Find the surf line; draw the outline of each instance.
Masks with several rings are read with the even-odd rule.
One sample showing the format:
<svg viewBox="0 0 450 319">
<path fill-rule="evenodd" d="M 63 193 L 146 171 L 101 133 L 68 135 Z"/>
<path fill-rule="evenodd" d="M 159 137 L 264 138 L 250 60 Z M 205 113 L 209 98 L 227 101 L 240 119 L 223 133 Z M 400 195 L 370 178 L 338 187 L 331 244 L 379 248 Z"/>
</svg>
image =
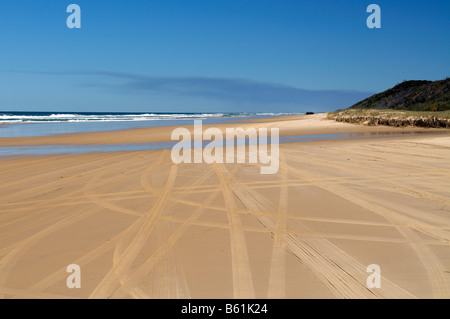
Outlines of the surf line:
<svg viewBox="0 0 450 319">
<path fill-rule="evenodd" d="M 203 132 L 202 120 L 194 120 L 193 143 L 191 131 L 184 127 L 173 129 L 171 136 L 171 141 L 180 141 L 174 145 L 171 152 L 172 161 L 177 164 L 184 163 L 205 163 L 209 164 L 216 163 L 246 163 L 246 158 L 250 164 L 265 164 L 260 166 L 260 174 L 277 174 L 279 167 L 279 128 L 270 128 L 270 137 L 268 137 L 268 128 L 259 128 L 258 131 L 254 128 L 226 128 L 225 133 L 225 161 L 224 158 L 224 135 L 221 129 L 214 127 L 209 127 Z M 203 148 L 203 141 L 211 141 L 206 145 Z M 248 155 L 247 150 L 246 140 L 248 140 Z M 270 154 L 267 146 L 270 145 Z M 235 154 L 235 145 L 236 147 L 236 157 Z"/>
</svg>

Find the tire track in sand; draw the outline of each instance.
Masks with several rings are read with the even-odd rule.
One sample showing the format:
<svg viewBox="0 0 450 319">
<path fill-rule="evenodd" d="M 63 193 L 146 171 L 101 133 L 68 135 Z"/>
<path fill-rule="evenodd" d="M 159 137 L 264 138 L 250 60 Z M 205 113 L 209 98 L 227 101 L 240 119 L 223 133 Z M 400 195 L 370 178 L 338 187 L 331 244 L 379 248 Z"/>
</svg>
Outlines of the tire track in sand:
<svg viewBox="0 0 450 319">
<path fill-rule="evenodd" d="M 148 258 L 142 264 L 130 277 L 127 273 L 121 280 L 122 286 L 115 291 L 112 298 L 121 298 L 125 297 L 127 292 L 132 294 L 136 294 L 138 289 L 137 285 L 144 280 L 147 276 L 170 250 L 173 255 L 173 250 L 177 242 L 202 214 L 209 205 L 220 193 L 214 192 L 202 203 L 202 206 L 197 207 L 193 214 L 189 216 L 187 220 L 172 233 L 169 238 L 160 242 L 156 251 Z M 177 281 L 173 287 L 166 287 L 166 289 L 172 291 L 172 296 L 176 296 L 176 298 L 190 298 L 189 290 L 186 281 L 181 260 L 179 256 L 175 255 L 176 269 L 176 275 Z M 212 175 L 211 171 L 207 170 L 198 177 L 192 184 L 193 188 L 202 184 Z M 119 260 L 124 252 L 123 246 L 118 246 L 114 254 L 114 259 Z M 188 195 L 187 193 L 182 193 L 180 199 Z M 160 299 L 162 295 L 151 296 Z M 165 260 L 166 265 L 169 261 Z M 165 219 L 160 218 L 160 221 Z"/>
<path fill-rule="evenodd" d="M 288 225 L 284 243 L 289 251 L 298 258 L 313 271 L 316 275 L 329 289 L 337 298 L 354 299 L 385 298 L 389 299 L 404 298 L 415 298 L 412 294 L 383 277 L 382 280 L 382 289 L 369 290 L 366 285 L 367 274 L 365 266 L 342 250 L 324 238 L 310 237 L 305 237 L 295 234 Z M 254 212 L 259 212 L 258 219 L 273 236 L 274 240 L 281 240 L 276 235 L 276 218 L 264 215 L 264 212 L 273 209 L 273 205 L 264 198 L 264 197 L 252 190 L 245 191 L 241 190 L 238 195 L 243 204 Z M 296 226 L 302 232 L 313 233 L 313 231 L 303 224 L 294 222 Z"/>
<path fill-rule="evenodd" d="M 14 245 L 11 253 L 4 258 L 9 258 L 10 268 L 12 268 L 12 258 L 16 259 L 21 255 L 33 244 L 38 240 L 46 236 L 55 231 L 56 231 L 92 214 L 92 212 L 101 209 L 101 205 L 98 206 L 82 214 L 66 218 L 52 225 L 40 232 Z M 46 289 L 57 281 L 67 276 L 66 269 L 64 268 L 57 271 L 24 291 L 31 293 L 39 294 L 39 291 Z M 95 259 L 112 248 L 112 243 L 121 238 L 122 234 L 120 234 L 112 240 L 101 245 L 89 253 L 77 260 L 76 264 L 83 265 Z M 101 170 L 89 180 L 81 191 L 81 193 L 86 193 L 89 188 L 98 180 L 101 175 Z M 123 232 L 126 233 L 136 227 L 143 218 L 141 217 Z M 1 271 L 1 261 L 0 263 L 0 275 L 6 276 L 8 272 Z M 106 182 L 111 179 L 116 178 L 114 177 L 105 179 L 101 182 Z M 116 164 L 111 164 L 106 167 L 112 167 Z M 153 163 L 150 167 L 154 165 Z"/>
<path fill-rule="evenodd" d="M 245 238 L 240 219 L 238 210 L 233 196 L 234 196 L 229 186 L 229 182 L 225 177 L 224 171 L 226 170 L 223 164 L 214 163 L 213 165 L 220 182 L 227 209 L 228 218 L 230 226 L 231 254 L 233 285 L 233 297 L 239 299 L 248 299 L 255 298 L 253 283 L 249 260 Z"/>
<path fill-rule="evenodd" d="M 103 255 L 113 248 L 123 237 L 125 233 L 130 232 L 134 232 L 139 225 L 138 220 L 131 225 L 125 230 L 109 240 L 105 242 L 88 253 L 74 261 L 73 263 L 78 265 L 82 268 L 99 257 Z M 17 294 L 14 294 L 14 296 L 26 296 L 33 295 L 38 296 L 45 293 L 41 292 L 59 281 L 63 281 L 67 276 L 66 267 L 64 267 L 46 277 L 42 279 L 38 282 L 34 284 L 29 288 L 22 290 L 17 290 Z M 38 297 L 41 298 L 46 298 L 44 297 Z"/>
<path fill-rule="evenodd" d="M 275 239 L 273 242 L 268 291 L 267 298 L 272 299 L 285 298 L 286 276 L 286 246 L 285 242 L 287 218 L 288 198 L 288 188 L 287 183 L 281 181 L 280 188 L 280 194 L 277 217 L 274 232 Z M 280 160 L 281 180 L 288 180 L 285 158 L 283 154 L 279 151 Z"/>
<path fill-rule="evenodd" d="M 91 185 L 100 180 L 100 185 L 107 185 L 110 181 L 100 179 L 101 176 L 101 172 L 99 172 L 87 183 L 83 191 L 84 197 L 88 199 L 92 202 L 101 207 L 117 212 L 131 215 L 140 217 L 144 215 L 143 214 L 133 210 L 126 208 L 109 201 L 104 196 L 100 196 L 93 191 L 94 188 L 99 186 L 98 184 L 93 186 Z M 164 152 L 162 152 L 158 160 L 150 164 L 147 168 L 148 172 L 152 170 L 156 166 L 160 166 L 164 156 Z M 138 163 L 139 167 L 132 170 L 128 170 L 128 173 L 134 173 L 143 169 Z M 123 200 L 128 198 L 122 198 Z"/>
<path fill-rule="evenodd" d="M 89 297 L 92 298 L 109 298 L 114 291 L 116 286 L 120 283 L 120 279 L 127 270 L 128 270 L 143 247 L 155 224 L 155 222 L 165 206 L 171 190 L 176 179 L 178 165 L 172 163 L 168 179 L 165 185 L 160 197 L 155 205 L 146 216 L 144 223 L 137 232 L 126 249 L 120 260 L 116 266 L 113 266 Z"/>
<path fill-rule="evenodd" d="M 294 152 L 297 158 L 299 154 L 303 154 L 303 158 L 308 160 L 313 159 L 315 163 L 322 163 L 322 165 L 327 167 L 331 167 L 338 170 L 353 174 L 366 179 L 392 188 L 397 191 L 414 197 L 426 199 L 440 203 L 445 205 L 450 206 L 450 199 L 425 191 L 410 187 L 406 187 L 402 185 L 395 183 L 389 182 L 376 176 L 374 176 L 361 172 L 358 174 L 355 173 L 355 167 L 346 163 L 346 167 L 342 165 L 337 165 L 333 162 L 328 160 L 322 159 L 317 156 L 313 156 L 308 159 L 311 154 L 297 149 Z"/>
<path fill-rule="evenodd" d="M 368 199 L 366 195 L 353 189 L 351 190 L 343 186 L 337 188 L 330 185 L 324 185 L 319 182 L 311 182 L 315 185 L 363 208 L 383 217 L 391 223 L 408 242 L 420 259 L 426 270 L 429 276 L 433 290 L 433 295 L 437 298 L 450 297 L 450 286 L 448 276 L 444 273 L 445 270 L 438 258 L 434 254 L 429 247 L 422 243 L 421 238 L 416 234 L 407 225 L 410 219 L 400 213 L 383 207 Z M 289 166 L 290 171 L 306 179 L 309 179 L 304 172 L 296 168 Z"/>
<path fill-rule="evenodd" d="M 59 214 L 56 212 L 50 214 L 48 213 L 42 217 L 39 223 L 33 223 L 32 225 L 24 226 L 20 229 L 26 230 L 31 229 L 38 227 L 44 227 L 49 224 L 49 221 Z M 101 172 L 98 173 L 91 177 L 86 183 L 83 188 L 75 191 L 70 192 L 70 193 L 78 192 L 82 194 L 85 193 L 87 188 L 99 178 Z M 24 240 L 12 244 L 7 247 L 0 249 L 0 256 L 7 254 L 11 251 L 17 249 L 25 239 Z M 108 168 L 108 169 L 113 167 L 118 164 L 117 163 L 109 164 L 103 167 L 103 169 Z M 53 201 L 65 199 L 67 194 L 54 198 Z M 103 182 L 108 182 L 116 177 L 109 177 L 101 181 Z M 46 211 L 47 209 L 46 207 L 42 207 L 36 210 L 36 212 Z M 121 161 L 120 165 L 124 164 Z"/>
<path fill-rule="evenodd" d="M 16 263 L 19 258 L 33 245 L 38 241 L 43 238 L 74 223 L 87 217 L 94 213 L 99 208 L 94 208 L 80 214 L 75 214 L 71 216 L 65 218 L 59 221 L 37 233 L 19 242 L 16 247 L 7 254 L 0 262 L 0 287 L 3 287 L 8 276 L 10 272 Z M 0 293 L 0 298 L 4 297 Z"/>
<path fill-rule="evenodd" d="M 290 252 L 292 253 L 311 269 L 324 284 L 339 298 L 353 299 L 366 298 L 386 298 L 390 299 L 399 298 L 415 298 L 415 296 L 384 277 L 382 277 L 382 288 L 372 290 L 367 288 L 366 283 L 367 275 L 366 266 L 326 239 L 319 237 L 304 237 L 296 234 L 290 226 L 287 226 L 283 243 Z M 254 190 L 250 189 L 233 190 L 236 195 L 245 207 L 252 212 L 270 233 L 277 242 L 284 238 L 277 236 L 277 220 L 273 215 L 267 214 L 276 210 L 273 204 Z M 289 222 L 295 225 L 296 231 L 300 230 L 300 233 L 315 233 L 305 225 L 300 222 L 294 221 Z M 291 168 L 284 160 L 279 163 L 284 166 L 286 171 L 291 173 Z M 280 203 L 284 202 L 280 195 Z"/>
</svg>

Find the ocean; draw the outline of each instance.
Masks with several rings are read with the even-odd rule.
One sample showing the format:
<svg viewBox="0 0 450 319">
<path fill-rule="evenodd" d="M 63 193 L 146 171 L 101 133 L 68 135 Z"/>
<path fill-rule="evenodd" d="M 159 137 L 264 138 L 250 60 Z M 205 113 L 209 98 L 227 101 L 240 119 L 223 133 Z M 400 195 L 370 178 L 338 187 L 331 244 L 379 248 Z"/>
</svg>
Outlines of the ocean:
<svg viewBox="0 0 450 319">
<path fill-rule="evenodd" d="M 200 119 L 204 121 L 204 124 L 213 124 L 226 123 L 227 121 L 241 119 L 254 119 L 278 116 L 299 114 L 301 113 L 169 113 L 155 112 L 141 113 L 129 112 L 131 113 L 79 112 L 14 112 L 0 111 L 0 137 L 19 137 L 42 136 L 59 134 L 82 133 L 121 130 L 148 127 L 186 125 L 193 124 L 193 120 Z"/>
</svg>

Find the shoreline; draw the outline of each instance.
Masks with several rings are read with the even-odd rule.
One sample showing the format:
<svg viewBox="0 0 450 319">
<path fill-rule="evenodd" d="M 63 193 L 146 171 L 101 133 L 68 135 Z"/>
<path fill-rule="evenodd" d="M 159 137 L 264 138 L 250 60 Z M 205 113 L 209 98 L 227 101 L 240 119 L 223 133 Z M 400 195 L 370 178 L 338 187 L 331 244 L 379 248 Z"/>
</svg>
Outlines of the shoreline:
<svg viewBox="0 0 450 319">
<path fill-rule="evenodd" d="M 272 119 L 240 121 L 232 123 L 213 125 L 203 125 L 204 130 L 210 127 L 216 127 L 221 129 L 224 133 L 226 128 L 236 128 L 241 127 L 245 129 L 252 127 L 257 129 L 262 128 L 279 128 L 280 136 L 289 136 L 312 135 L 340 133 L 379 132 L 401 132 L 408 131 L 427 130 L 424 128 L 408 127 L 404 128 L 376 126 L 370 127 L 345 123 L 339 123 L 335 121 L 326 119 L 327 113 L 321 113 L 313 115 L 304 115 L 281 117 L 276 117 Z M 0 138 L 0 147 L 5 146 L 27 146 L 50 145 L 88 145 L 111 144 L 129 144 L 163 142 L 171 142 L 171 132 L 178 126 L 160 126 L 162 127 L 139 128 L 133 129 L 102 132 L 80 133 L 27 137 L 10 137 Z M 187 127 L 193 134 L 193 124 L 189 125 L 181 125 L 181 127 Z M 427 131 L 434 130 L 429 128 Z"/>
<path fill-rule="evenodd" d="M 14 146 L 0 146 L 0 159 L 5 158 L 9 158 L 33 156 L 38 156 L 77 155 L 89 153 L 119 153 L 149 151 L 171 150 L 179 141 L 173 141 L 171 142 L 162 142 L 142 143 L 120 144 L 109 144 L 55 145 Z M 414 140 L 427 139 L 435 137 L 450 137 L 450 132 L 434 131 L 420 132 L 416 131 L 388 132 L 370 132 L 322 134 L 315 135 L 281 136 L 278 143 L 279 146 L 287 144 L 287 145 L 316 144 L 318 145 L 336 142 L 349 143 L 364 140 L 368 142 L 375 141 L 383 141 L 406 140 L 414 138 Z M 209 141 L 202 141 L 202 149 L 204 150 Z M 228 140 L 222 139 L 224 150 Z M 249 146 L 248 141 L 250 140 L 246 139 L 246 150 Z M 234 143 L 236 151 L 237 143 L 235 138 Z M 191 146 L 186 149 L 193 149 Z"/>
</svg>

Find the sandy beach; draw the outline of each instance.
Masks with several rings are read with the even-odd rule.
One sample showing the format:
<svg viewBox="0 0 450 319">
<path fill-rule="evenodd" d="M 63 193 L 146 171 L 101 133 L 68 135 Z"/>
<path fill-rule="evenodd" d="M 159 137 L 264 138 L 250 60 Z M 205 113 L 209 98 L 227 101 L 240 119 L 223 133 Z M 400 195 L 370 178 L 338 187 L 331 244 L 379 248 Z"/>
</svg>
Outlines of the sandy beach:
<svg viewBox="0 0 450 319">
<path fill-rule="evenodd" d="M 22 137 L 0 138 L 0 146 L 22 146 L 45 145 L 64 145 L 107 144 L 146 143 L 170 141 L 172 130 L 176 127 L 151 127 L 107 132 L 85 133 L 42 136 L 30 137 Z M 227 124 L 223 124 L 213 125 L 225 132 L 225 128 L 230 128 L 237 127 L 245 129 L 250 128 L 278 128 L 280 132 L 280 136 L 328 134 L 341 133 L 376 132 L 398 132 L 398 130 L 387 127 L 367 127 L 363 128 L 357 125 L 348 124 L 325 120 L 326 115 L 322 113 L 309 116 L 302 116 L 302 115 L 282 117 L 268 119 L 250 120 L 246 121 L 240 120 L 231 121 Z M 421 131 L 414 128 L 410 127 L 401 131 Z M 211 125 L 203 125 L 204 130 L 208 129 Z M 181 126 L 188 128 L 193 133 L 192 126 Z"/>
<path fill-rule="evenodd" d="M 125 152 L 88 153 L 75 155 L 28 156 L 0 158 L 0 298 L 450 298 L 450 130 L 448 135 L 413 137 L 409 136 L 280 144 L 280 167 L 277 174 L 261 176 L 258 164 L 173 164 L 169 150 Z M 173 127 L 157 127 L 121 131 L 33 137 L 0 138 L 0 146 L 64 145 L 139 143 L 169 141 Z M 324 113 L 244 123 L 222 124 L 219 128 L 232 127 L 279 128 L 281 136 L 343 133 L 431 131 L 415 128 L 369 127 L 326 120 Z M 66 267 L 74 263 L 81 267 L 81 289 L 68 289 Z M 367 267 L 373 263 L 381 267 L 381 288 L 368 289 L 366 282 L 368 276 Z"/>
</svg>

